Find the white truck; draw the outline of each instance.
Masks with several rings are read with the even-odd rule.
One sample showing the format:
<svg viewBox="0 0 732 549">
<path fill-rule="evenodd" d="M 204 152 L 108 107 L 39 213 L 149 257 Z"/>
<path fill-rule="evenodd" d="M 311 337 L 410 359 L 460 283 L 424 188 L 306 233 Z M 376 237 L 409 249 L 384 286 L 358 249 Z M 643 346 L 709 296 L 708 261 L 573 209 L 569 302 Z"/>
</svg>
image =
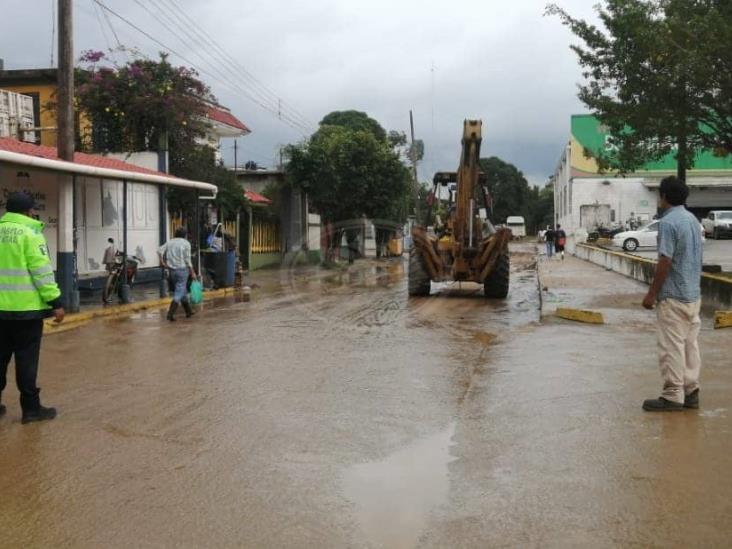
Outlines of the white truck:
<svg viewBox="0 0 732 549">
<path fill-rule="evenodd" d="M 507 216 L 506 222 L 507 228 L 511 230 L 513 239 L 526 237 L 526 232 L 525 221 L 522 216 Z"/>
<path fill-rule="evenodd" d="M 725 235 L 732 236 L 732 210 L 716 210 L 710 212 L 702 221 L 705 235 L 715 240 L 720 238 Z"/>
</svg>

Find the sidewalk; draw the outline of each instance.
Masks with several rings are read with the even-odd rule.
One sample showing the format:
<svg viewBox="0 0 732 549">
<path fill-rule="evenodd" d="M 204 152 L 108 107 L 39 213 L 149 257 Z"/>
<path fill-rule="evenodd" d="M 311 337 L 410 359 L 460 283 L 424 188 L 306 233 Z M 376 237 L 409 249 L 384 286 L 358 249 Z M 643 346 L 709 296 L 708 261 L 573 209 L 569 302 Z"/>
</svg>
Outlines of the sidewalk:
<svg viewBox="0 0 732 549">
<path fill-rule="evenodd" d="M 565 307 L 598 311 L 603 314 L 606 324 L 635 325 L 651 326 L 655 321 L 655 316 L 640 305 L 647 290 L 647 285 L 567 254 L 564 260 L 542 256 L 538 260 L 539 278 L 542 288 L 542 317 L 551 318 L 558 307 Z"/>
<path fill-rule="evenodd" d="M 367 258 L 356 261 L 352 266 L 341 262 L 332 268 L 324 268 L 319 265 L 310 265 L 286 266 L 262 269 L 249 273 L 245 273 L 242 277 L 243 287 L 233 287 L 210 290 L 204 290 L 204 302 L 211 302 L 216 299 L 232 296 L 248 301 L 252 294 L 264 296 L 273 294 L 293 284 L 338 276 L 356 271 L 361 272 L 370 268 L 381 267 L 394 263 L 402 263 L 402 258 L 380 259 Z M 45 335 L 60 333 L 83 326 L 95 319 L 120 317 L 141 311 L 159 309 L 167 307 L 171 299 L 170 295 L 161 299 L 157 284 L 148 283 L 132 288 L 132 303 L 122 304 L 116 298 L 112 303 L 106 304 L 101 301 L 101 293 L 96 292 L 82 299 L 81 312 L 67 315 L 62 324 L 56 324 L 51 318 L 45 321 Z"/>
</svg>

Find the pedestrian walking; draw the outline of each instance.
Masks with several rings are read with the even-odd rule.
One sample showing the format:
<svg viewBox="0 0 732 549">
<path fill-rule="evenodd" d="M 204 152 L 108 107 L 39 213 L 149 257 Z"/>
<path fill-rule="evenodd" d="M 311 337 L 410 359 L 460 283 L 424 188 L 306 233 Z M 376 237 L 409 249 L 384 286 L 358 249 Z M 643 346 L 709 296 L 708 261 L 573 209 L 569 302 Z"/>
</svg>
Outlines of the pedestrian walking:
<svg viewBox="0 0 732 549">
<path fill-rule="evenodd" d="M 545 246 L 546 254 L 547 258 L 551 258 L 554 254 L 554 247 L 555 233 L 551 226 L 547 226 L 547 228 L 544 234 Z"/>
<path fill-rule="evenodd" d="M 566 241 L 566 234 L 565 232 L 558 223 L 554 232 L 554 244 L 555 252 L 560 255 L 562 260 L 564 260 L 564 256 Z"/>
<path fill-rule="evenodd" d="M 175 314 L 178 306 L 182 305 L 187 319 L 194 314 L 188 297 L 188 278 L 196 281 L 197 277 L 191 262 L 191 246 L 187 238 L 187 231 L 183 226 L 175 230 L 175 237 L 167 242 L 158 249 L 158 253 L 162 267 L 169 270 L 174 288 L 174 294 L 166 318 L 170 321 L 175 321 Z"/>
<path fill-rule="evenodd" d="M 0 219 L 0 401 L 7 382 L 7 371 L 11 358 L 15 359 L 16 384 L 19 390 L 23 424 L 56 418 L 56 408 L 41 406 L 37 382 L 44 318 L 52 315 L 57 323 L 63 322 L 65 313 L 60 300 L 61 293 L 55 279 L 46 242 L 42 232 L 45 224 L 35 219 L 35 201 L 28 193 L 11 193 L 6 202 L 7 212 Z M 5 414 L 7 406 L 0 404 L 0 416 Z"/>
<path fill-rule="evenodd" d="M 660 186 L 660 207 L 663 212 L 658 225 L 658 261 L 654 278 L 642 305 L 647 309 L 657 308 L 659 361 L 663 385 L 660 398 L 645 400 L 642 408 L 647 411 L 679 411 L 685 408 L 695 409 L 699 407 L 699 377 L 701 366 L 701 358 L 697 339 L 700 329 L 701 290 L 700 285 L 703 249 L 699 224 L 695 216 L 684 207 L 689 192 L 686 184 L 671 176 L 662 180 Z"/>
<path fill-rule="evenodd" d="M 111 273 L 115 269 L 116 263 L 117 249 L 114 242 L 114 238 L 108 238 L 108 245 L 104 252 L 103 259 L 103 263 L 108 273 Z"/>
</svg>

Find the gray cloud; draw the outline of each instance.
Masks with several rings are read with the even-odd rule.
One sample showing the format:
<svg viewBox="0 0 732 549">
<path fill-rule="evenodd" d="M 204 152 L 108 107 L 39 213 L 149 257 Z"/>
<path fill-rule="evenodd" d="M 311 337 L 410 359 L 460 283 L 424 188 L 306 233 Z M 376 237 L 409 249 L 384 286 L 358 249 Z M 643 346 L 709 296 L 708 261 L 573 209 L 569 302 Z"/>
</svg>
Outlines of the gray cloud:
<svg viewBox="0 0 732 549">
<path fill-rule="evenodd" d="M 352 108 L 366 111 L 388 129 L 408 131 L 408 110 L 414 109 L 417 134 L 426 141 L 426 156 L 420 171 L 424 179 L 437 169 L 452 169 L 457 162 L 463 118 L 484 119 L 484 155 L 497 155 L 517 165 L 533 183 L 541 183 L 552 172 L 568 136 L 570 114 L 584 111 L 575 94 L 581 74 L 573 53 L 567 49 L 573 38 L 557 19 L 543 17 L 544 0 L 457 0 L 453 2 L 406 0 L 371 0 L 367 2 L 324 0 L 300 1 L 173 0 L 246 69 L 314 123 L 331 110 Z M 3 16 L 0 22 L 0 57 L 5 58 L 7 68 L 44 67 L 51 61 L 51 0 L 3 0 Z M 240 141 L 240 162 L 250 158 L 271 166 L 278 146 L 302 139 L 301 134 L 287 126 L 215 77 L 201 74 L 220 100 L 253 129 L 253 133 Z M 177 32 L 174 36 L 131 0 L 104 0 L 111 7 L 208 72 L 216 74 L 207 57 L 212 52 Z M 76 0 L 75 51 L 113 47 L 116 40 L 89 0 Z M 162 48 L 112 17 L 112 24 L 121 42 L 153 57 Z M 560 3 L 573 14 L 593 18 L 590 2 L 567 0 Z M 153 12 L 169 0 L 142 0 Z M 226 158 L 233 159 L 232 143 L 224 143 Z M 237 69 L 226 64 L 228 80 Z M 187 64 L 173 55 L 173 62 Z"/>
</svg>

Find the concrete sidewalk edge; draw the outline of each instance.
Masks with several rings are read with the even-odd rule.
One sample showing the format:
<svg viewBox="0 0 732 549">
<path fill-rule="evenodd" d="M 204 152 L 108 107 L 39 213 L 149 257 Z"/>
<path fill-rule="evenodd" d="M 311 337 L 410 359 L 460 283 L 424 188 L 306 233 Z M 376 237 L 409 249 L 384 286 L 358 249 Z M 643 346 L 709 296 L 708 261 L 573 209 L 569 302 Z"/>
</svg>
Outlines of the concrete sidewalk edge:
<svg viewBox="0 0 732 549">
<path fill-rule="evenodd" d="M 86 325 L 92 320 L 103 318 L 113 318 L 144 310 L 165 308 L 171 302 L 170 298 L 156 299 L 118 305 L 111 305 L 103 308 L 67 315 L 63 323 L 59 324 L 55 323 L 52 319 L 46 319 L 44 323 L 44 335 L 50 335 L 60 333 Z M 212 290 L 204 292 L 204 302 L 216 298 L 233 295 L 244 290 L 237 288 L 221 288 L 223 289 Z"/>
<path fill-rule="evenodd" d="M 647 284 L 651 283 L 655 274 L 656 261 L 647 258 L 643 258 L 629 254 L 586 244 L 577 244 L 574 255 L 576 257 Z M 732 279 L 711 273 L 702 273 L 701 279 L 702 295 L 704 302 L 722 309 L 729 307 L 732 303 Z"/>
</svg>

